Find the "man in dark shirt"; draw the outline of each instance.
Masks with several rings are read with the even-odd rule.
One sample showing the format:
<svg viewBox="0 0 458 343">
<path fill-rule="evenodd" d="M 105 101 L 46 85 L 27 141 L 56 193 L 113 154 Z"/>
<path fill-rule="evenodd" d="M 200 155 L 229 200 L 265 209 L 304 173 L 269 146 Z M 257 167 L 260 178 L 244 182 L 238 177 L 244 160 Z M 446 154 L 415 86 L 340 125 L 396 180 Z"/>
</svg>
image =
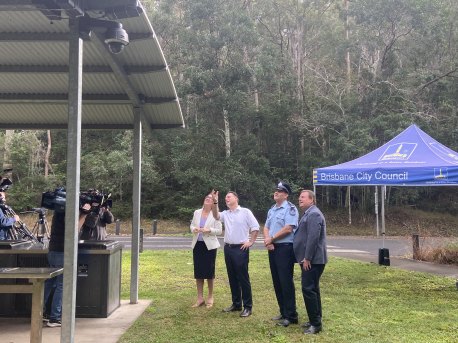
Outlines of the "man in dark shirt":
<svg viewBox="0 0 458 343">
<path fill-rule="evenodd" d="M 48 261 L 50 267 L 63 268 L 64 262 L 65 223 L 65 211 L 55 211 L 53 217 L 51 227 L 51 235 L 49 244 Z M 44 304 L 47 304 L 53 290 L 50 314 L 46 313 L 46 310 L 43 311 L 45 320 L 48 319 L 47 327 L 61 327 L 62 304 L 63 284 L 63 273 L 53 278 L 46 280 L 44 294 Z M 86 211 L 90 209 L 90 204 L 85 204 L 81 209 Z M 80 223 L 83 219 L 87 214 L 80 211 Z"/>
</svg>

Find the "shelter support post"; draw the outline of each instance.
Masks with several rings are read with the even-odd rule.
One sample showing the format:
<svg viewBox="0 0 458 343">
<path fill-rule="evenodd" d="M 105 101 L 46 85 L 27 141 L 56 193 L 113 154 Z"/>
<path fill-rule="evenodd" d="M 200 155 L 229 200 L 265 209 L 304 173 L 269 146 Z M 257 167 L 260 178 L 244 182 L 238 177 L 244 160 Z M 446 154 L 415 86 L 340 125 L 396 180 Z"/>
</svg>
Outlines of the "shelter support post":
<svg viewBox="0 0 458 343">
<path fill-rule="evenodd" d="M 419 234 L 412 234 L 413 252 L 413 259 L 415 260 L 419 260 L 420 251 Z"/>
<path fill-rule="evenodd" d="M 130 295 L 130 303 L 134 304 L 138 303 L 138 279 L 139 257 L 139 247 L 140 213 L 141 178 L 141 154 L 142 132 L 142 113 L 141 108 L 135 106 L 133 111 L 134 115 L 134 127 L 133 150 L 133 210 L 132 225 L 131 272 Z"/>
<path fill-rule="evenodd" d="M 386 190 L 386 186 L 381 186 L 381 232 L 383 240 L 383 247 L 384 249 L 385 237 L 385 206 Z"/>
<path fill-rule="evenodd" d="M 379 210 L 378 212 L 379 206 L 379 199 L 378 186 L 375 186 L 375 202 L 374 204 L 375 208 L 376 226 L 376 234 L 378 238 L 380 235 L 379 218 Z"/>
<path fill-rule="evenodd" d="M 351 187 L 349 186 L 347 186 L 347 199 L 348 207 L 349 221 L 349 225 L 351 225 L 352 221 L 351 204 L 351 193 L 350 195 Z"/>
<path fill-rule="evenodd" d="M 69 42 L 69 87 L 68 104 L 67 157 L 66 205 L 65 226 L 64 259 L 63 305 L 62 320 L 61 343 L 74 343 L 75 318 L 77 255 L 77 240 L 79 212 L 80 165 L 81 139 L 82 83 L 83 40 L 79 36 L 79 20 L 71 18 L 69 22 L 70 31 Z"/>
</svg>

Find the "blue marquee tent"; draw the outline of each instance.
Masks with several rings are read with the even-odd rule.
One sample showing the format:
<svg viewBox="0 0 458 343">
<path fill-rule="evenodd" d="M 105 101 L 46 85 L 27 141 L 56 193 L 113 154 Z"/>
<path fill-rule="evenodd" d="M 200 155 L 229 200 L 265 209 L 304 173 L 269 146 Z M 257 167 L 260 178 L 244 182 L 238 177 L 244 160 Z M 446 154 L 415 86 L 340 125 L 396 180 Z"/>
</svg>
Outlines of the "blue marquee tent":
<svg viewBox="0 0 458 343">
<path fill-rule="evenodd" d="M 313 170 L 313 186 L 326 185 L 339 185 L 346 186 L 357 185 L 361 186 L 368 185 L 427 186 L 443 186 L 458 185 L 458 153 L 450 149 L 437 141 L 413 124 L 384 145 L 363 156 L 351 161 L 336 165 Z"/>
</svg>

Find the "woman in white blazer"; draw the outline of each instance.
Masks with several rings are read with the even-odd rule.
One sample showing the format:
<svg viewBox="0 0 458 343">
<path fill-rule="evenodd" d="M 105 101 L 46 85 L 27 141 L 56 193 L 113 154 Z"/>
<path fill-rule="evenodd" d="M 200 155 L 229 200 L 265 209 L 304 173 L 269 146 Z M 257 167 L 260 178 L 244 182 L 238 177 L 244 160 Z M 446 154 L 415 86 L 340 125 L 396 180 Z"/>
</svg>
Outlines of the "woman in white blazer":
<svg viewBox="0 0 458 343">
<path fill-rule="evenodd" d="M 213 293 L 213 289 L 215 273 L 215 265 L 217 249 L 220 245 L 216 235 L 222 234 L 222 223 L 214 218 L 212 212 L 213 200 L 210 193 L 204 199 L 203 207 L 195 211 L 190 227 L 193 237 L 192 244 L 194 268 L 194 276 L 196 280 L 197 292 L 197 302 L 191 307 L 198 307 L 206 305 L 207 308 L 211 308 L 214 302 Z M 203 296 L 204 279 L 207 279 L 208 287 L 208 297 L 206 303 Z"/>
</svg>

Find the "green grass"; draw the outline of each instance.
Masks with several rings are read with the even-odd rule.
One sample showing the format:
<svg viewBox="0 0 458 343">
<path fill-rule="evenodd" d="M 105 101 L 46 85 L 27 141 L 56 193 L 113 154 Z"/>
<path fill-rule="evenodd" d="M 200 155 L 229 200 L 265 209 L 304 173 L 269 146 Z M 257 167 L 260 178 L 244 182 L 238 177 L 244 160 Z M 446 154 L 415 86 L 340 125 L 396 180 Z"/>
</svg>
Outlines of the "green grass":
<svg viewBox="0 0 458 343">
<path fill-rule="evenodd" d="M 312 337 L 303 335 L 298 325 L 292 325 L 288 328 L 276 327 L 270 318 L 278 313 L 266 253 L 262 251 L 251 251 L 250 273 L 253 291 L 253 316 L 243 319 L 237 313 L 223 314 L 220 309 L 231 304 L 230 292 L 222 252 L 218 252 L 215 286 L 215 306 L 211 309 L 190 307 L 196 300 L 191 251 L 148 251 L 140 254 L 140 270 L 139 299 L 152 299 L 152 304 L 123 336 L 120 342 L 165 342 L 169 343 L 194 342 L 198 343 L 211 342 L 362 342 L 392 343 L 397 342 L 458 342 L 458 293 L 455 287 L 455 280 L 421 273 L 408 272 L 392 268 L 332 257 L 322 277 L 323 318 L 324 332 Z M 129 298 L 130 254 L 125 254 L 123 260 L 122 298 Z M 301 323 L 307 320 L 300 290 L 300 274 L 297 268 L 295 275 L 298 310 Z"/>
</svg>

